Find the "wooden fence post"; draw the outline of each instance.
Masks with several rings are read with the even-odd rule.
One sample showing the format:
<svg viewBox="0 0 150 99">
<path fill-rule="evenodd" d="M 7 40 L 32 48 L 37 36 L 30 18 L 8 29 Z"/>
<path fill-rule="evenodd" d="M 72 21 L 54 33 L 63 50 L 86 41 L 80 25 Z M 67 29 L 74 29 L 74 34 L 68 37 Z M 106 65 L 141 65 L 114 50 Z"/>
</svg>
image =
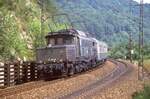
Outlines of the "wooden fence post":
<svg viewBox="0 0 150 99">
<path fill-rule="evenodd" d="M 36 70 L 36 80 L 41 80 L 41 73 L 38 69 L 38 65 L 40 65 L 36 63 L 36 68 L 35 66 Z"/>
<path fill-rule="evenodd" d="M 15 75 L 14 73 L 15 78 L 15 82 L 16 84 L 20 84 L 21 83 L 20 74 L 20 62 L 16 63 L 14 65 L 14 71 Z"/>
<path fill-rule="evenodd" d="M 9 63 L 5 63 L 4 70 L 4 84 L 7 88 L 8 87 L 10 86 L 10 64 Z"/>
<path fill-rule="evenodd" d="M 23 67 L 22 68 L 23 72 L 22 70 L 23 76 L 22 80 L 23 78 L 23 83 L 26 83 L 27 81 L 27 79 L 28 75 L 27 77 L 28 73 L 28 66 L 27 62 L 23 62 Z"/>
<path fill-rule="evenodd" d="M 31 76 L 30 75 L 31 79 L 30 77 L 31 81 L 34 81 L 35 79 L 35 63 L 33 62 L 31 62 L 30 66 L 30 70 Z"/>
<path fill-rule="evenodd" d="M 42 64 L 43 63 L 36 63 L 36 74 L 37 78 L 35 79 L 40 80 L 44 79 L 43 78 L 43 74 L 41 70 L 39 72 L 38 67 L 38 66 Z"/>
<path fill-rule="evenodd" d="M 0 88 L 5 88 L 4 81 L 4 76 L 5 78 L 4 74 L 5 76 L 4 71 L 5 73 L 4 68 L 4 63 L 0 62 Z"/>
</svg>

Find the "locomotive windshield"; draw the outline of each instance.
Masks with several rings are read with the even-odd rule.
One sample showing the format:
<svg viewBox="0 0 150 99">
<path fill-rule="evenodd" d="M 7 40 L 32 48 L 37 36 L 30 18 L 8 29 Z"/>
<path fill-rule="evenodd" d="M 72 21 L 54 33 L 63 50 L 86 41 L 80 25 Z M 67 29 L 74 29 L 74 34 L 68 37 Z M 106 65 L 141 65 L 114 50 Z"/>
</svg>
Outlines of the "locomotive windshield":
<svg viewBox="0 0 150 99">
<path fill-rule="evenodd" d="M 48 46 L 62 45 L 70 45 L 74 43 L 74 37 L 72 36 L 51 36 L 47 38 L 47 42 Z"/>
</svg>

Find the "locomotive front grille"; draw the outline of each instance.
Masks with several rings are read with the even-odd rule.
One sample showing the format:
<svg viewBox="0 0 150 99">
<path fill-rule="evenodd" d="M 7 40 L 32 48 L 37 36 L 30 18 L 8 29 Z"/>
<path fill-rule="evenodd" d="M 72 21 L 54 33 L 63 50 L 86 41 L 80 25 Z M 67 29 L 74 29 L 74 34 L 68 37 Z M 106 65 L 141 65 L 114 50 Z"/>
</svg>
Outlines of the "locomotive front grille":
<svg viewBox="0 0 150 99">
<path fill-rule="evenodd" d="M 68 61 L 74 61 L 76 56 L 75 47 L 73 46 L 58 46 L 56 47 L 50 47 L 37 49 L 37 55 L 36 53 L 37 57 L 37 61 L 40 62 L 50 61 L 55 62 L 62 62 L 67 60 Z"/>
<path fill-rule="evenodd" d="M 47 48 L 37 49 L 37 60 L 38 62 L 53 61 L 62 61 L 66 59 L 66 48 L 65 47 L 61 48 L 63 47 L 59 48 L 54 48 L 51 47 Z"/>
</svg>

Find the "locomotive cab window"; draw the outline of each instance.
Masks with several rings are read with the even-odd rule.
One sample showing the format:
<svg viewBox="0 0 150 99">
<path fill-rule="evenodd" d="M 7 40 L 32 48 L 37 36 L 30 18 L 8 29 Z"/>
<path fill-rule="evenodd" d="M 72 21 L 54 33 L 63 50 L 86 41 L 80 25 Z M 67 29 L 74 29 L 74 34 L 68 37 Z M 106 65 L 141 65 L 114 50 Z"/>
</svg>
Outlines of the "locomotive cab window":
<svg viewBox="0 0 150 99">
<path fill-rule="evenodd" d="M 53 38 L 49 38 L 48 45 L 51 46 L 55 45 L 55 39 Z"/>
<path fill-rule="evenodd" d="M 48 40 L 48 46 L 62 45 L 69 45 L 74 44 L 74 37 L 72 36 L 52 36 L 54 37 L 49 37 Z"/>
<path fill-rule="evenodd" d="M 93 42 L 93 46 L 95 46 L 95 42 Z"/>
<path fill-rule="evenodd" d="M 57 45 L 62 45 L 63 43 L 63 38 L 57 38 Z"/>
</svg>

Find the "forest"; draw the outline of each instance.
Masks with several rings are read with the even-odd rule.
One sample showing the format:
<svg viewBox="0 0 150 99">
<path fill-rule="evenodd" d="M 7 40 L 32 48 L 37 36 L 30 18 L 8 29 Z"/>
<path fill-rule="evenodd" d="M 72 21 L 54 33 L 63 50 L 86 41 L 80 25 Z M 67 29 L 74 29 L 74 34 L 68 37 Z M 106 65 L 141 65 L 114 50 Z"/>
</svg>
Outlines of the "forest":
<svg viewBox="0 0 150 99">
<path fill-rule="evenodd" d="M 130 12 L 129 2 L 130 0 L 89 0 L 77 0 L 79 1 L 71 0 L 55 0 L 57 1 L 49 0 L 0 0 L 0 61 L 7 60 L 21 59 L 30 60 L 34 60 L 35 56 L 35 52 L 36 48 L 41 47 L 45 45 L 45 41 L 44 37 L 51 29 L 54 31 L 65 28 L 64 24 L 68 24 L 68 29 L 71 22 L 74 28 L 87 32 L 89 32 L 91 36 L 95 37 L 100 40 L 107 42 L 110 48 L 110 57 L 119 58 L 123 58 L 128 57 L 129 53 L 128 48 L 129 50 L 129 33 L 133 34 L 132 35 L 132 49 L 134 50 L 133 59 L 138 59 L 138 41 L 139 29 L 138 31 L 139 25 L 139 7 L 132 7 Z M 150 20 L 149 14 L 150 12 L 150 5 L 145 3 L 144 8 L 144 57 L 148 59 L 150 56 L 150 32 Z M 57 13 L 57 14 L 66 13 L 72 21 L 68 21 L 66 18 L 59 16 L 56 21 L 59 25 L 56 27 L 50 18 L 48 20 L 47 18 Z M 133 1 L 132 4 L 135 5 L 138 3 Z"/>
</svg>

